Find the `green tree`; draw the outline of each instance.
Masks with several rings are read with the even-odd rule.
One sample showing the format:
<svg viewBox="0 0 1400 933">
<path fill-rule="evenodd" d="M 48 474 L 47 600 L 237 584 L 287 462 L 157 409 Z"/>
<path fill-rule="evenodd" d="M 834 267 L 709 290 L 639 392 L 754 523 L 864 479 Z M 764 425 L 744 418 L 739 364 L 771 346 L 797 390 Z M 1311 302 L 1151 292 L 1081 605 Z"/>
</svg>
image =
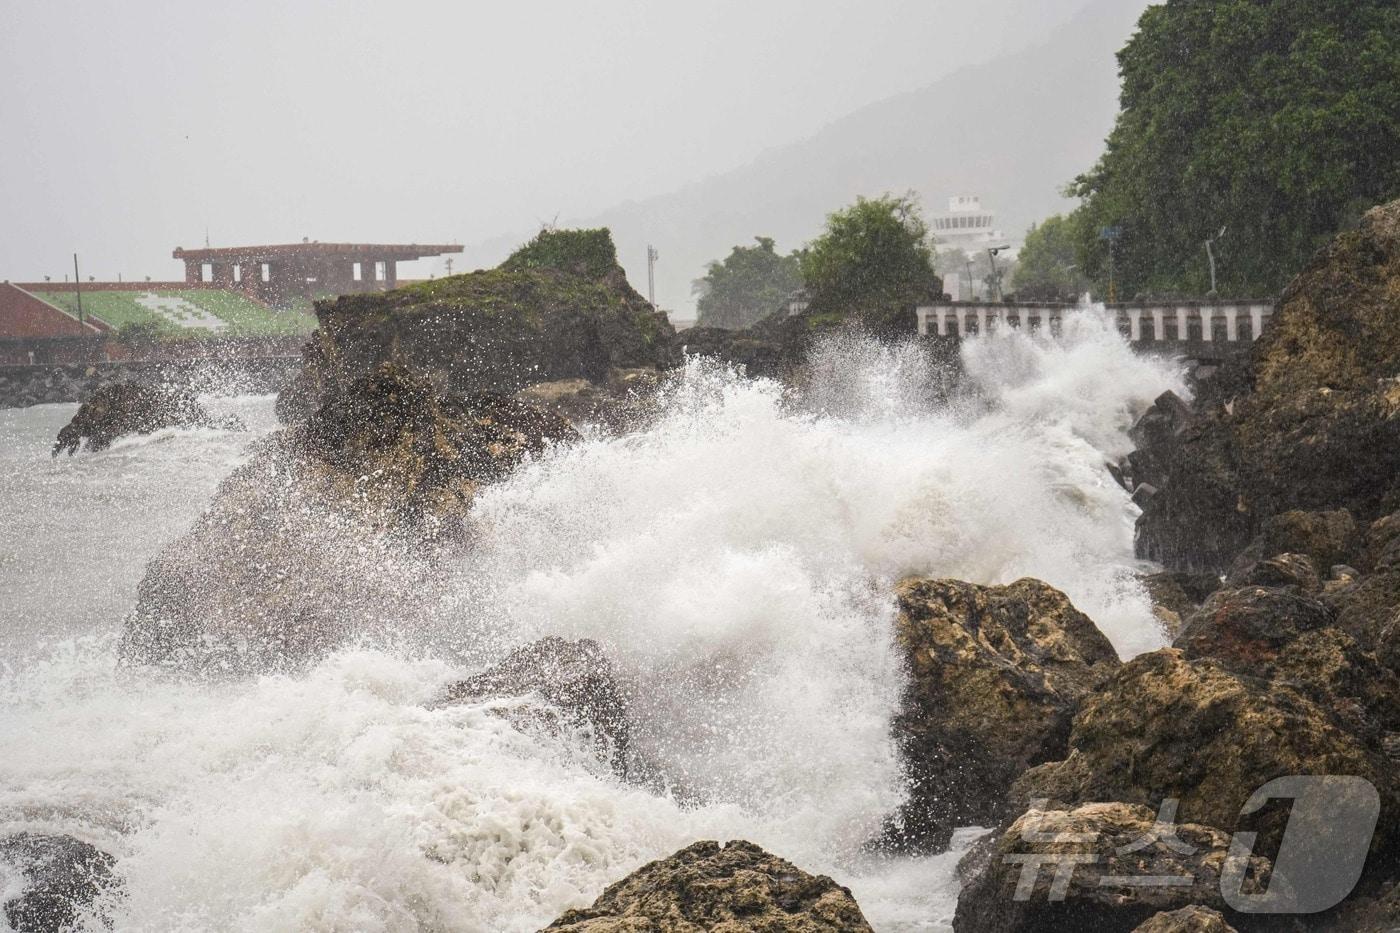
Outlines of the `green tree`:
<svg viewBox="0 0 1400 933">
<path fill-rule="evenodd" d="M 706 275 L 694 283 L 694 291 L 698 296 L 698 325 L 737 329 L 750 327 L 781 308 L 788 297 L 803 286 L 799 254 L 780 255 L 776 252 L 774 239 L 756 236 L 756 246 L 736 246 L 724 260 L 709 262 Z"/>
<path fill-rule="evenodd" d="M 1011 288 L 1019 299 L 1045 301 L 1074 301 L 1089 288 L 1079 266 L 1073 221 L 1056 214 L 1038 225 L 1032 225 L 1019 252 Z"/>
<path fill-rule="evenodd" d="M 1226 226 L 1226 235 L 1217 245 L 1220 293 L 1234 297 L 1275 294 L 1329 236 L 1353 223 L 1363 207 L 1400 196 L 1400 32 L 1400 5 L 1393 0 L 1172 0 L 1149 8 L 1140 19 L 1138 31 L 1118 56 L 1123 84 L 1120 115 L 1099 164 L 1069 187 L 1083 202 L 1075 217 L 1080 262 L 1101 287 L 1107 279 L 1107 246 L 1099 231 L 1118 226 L 1123 232 L 1113 251 L 1121 293 L 1205 293 L 1211 283 L 1204 241 Z"/>
<path fill-rule="evenodd" d="M 875 199 L 859 198 L 854 205 L 829 215 L 825 232 L 811 243 L 800 259 L 811 311 L 821 319 L 856 316 L 875 329 L 884 332 L 906 332 L 915 329 L 914 307 L 942 293 L 942 283 L 934 269 L 927 229 L 916 200 L 912 195 L 897 197 L 888 195 Z"/>
</svg>

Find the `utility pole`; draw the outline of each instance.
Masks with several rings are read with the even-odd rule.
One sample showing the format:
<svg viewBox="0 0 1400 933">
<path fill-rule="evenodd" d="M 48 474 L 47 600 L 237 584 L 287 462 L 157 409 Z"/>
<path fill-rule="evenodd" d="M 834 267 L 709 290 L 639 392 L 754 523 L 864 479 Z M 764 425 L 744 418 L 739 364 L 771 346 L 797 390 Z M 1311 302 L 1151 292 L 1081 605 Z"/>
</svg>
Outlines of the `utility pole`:
<svg viewBox="0 0 1400 933">
<path fill-rule="evenodd" d="M 77 314 L 80 325 L 84 323 L 84 317 L 81 298 L 81 281 L 78 264 L 78 256 L 75 252 L 73 256 L 74 266 L 74 280 L 77 305 Z"/>
<path fill-rule="evenodd" d="M 453 260 L 450 256 L 445 259 L 446 271 L 447 275 L 449 278 L 452 274 Z"/>
<path fill-rule="evenodd" d="M 648 244 L 647 249 L 648 275 L 648 299 L 654 310 L 656 306 L 654 278 L 654 266 L 659 257 L 657 250 L 652 246 Z"/>
<path fill-rule="evenodd" d="M 1213 299 L 1218 297 L 1216 260 L 1213 250 L 1214 243 L 1225 236 L 1228 227 L 1223 225 L 1217 235 L 1204 241 L 1208 256 L 1211 284 L 1209 297 Z"/>
</svg>

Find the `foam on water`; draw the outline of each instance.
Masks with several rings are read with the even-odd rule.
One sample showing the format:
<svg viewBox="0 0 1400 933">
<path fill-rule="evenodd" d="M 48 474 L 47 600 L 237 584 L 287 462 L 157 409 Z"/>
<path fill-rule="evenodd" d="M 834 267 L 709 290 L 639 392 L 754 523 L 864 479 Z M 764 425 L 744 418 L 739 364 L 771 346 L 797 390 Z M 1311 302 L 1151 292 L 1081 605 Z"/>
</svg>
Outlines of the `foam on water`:
<svg viewBox="0 0 1400 933">
<path fill-rule="evenodd" d="M 891 584 L 910 572 L 997 583 L 1032 574 L 1066 590 L 1126 655 L 1158 646 L 1162 639 L 1132 572 L 1132 505 L 1101 468 L 1105 457 L 1122 453 L 1132 413 L 1182 381 L 1174 367 L 1134 357 L 1116 334 L 1089 316 L 1069 322 L 1061 342 L 1018 336 L 965 344 L 969 399 L 934 407 L 943 377 L 915 345 L 890 348 L 847 337 L 819 350 L 814 386 L 801 398 L 704 361 L 690 360 L 649 429 L 623 437 L 593 436 L 527 464 L 479 498 L 477 551 L 454 571 L 450 599 L 433 614 L 434 642 L 458 653 L 342 651 L 307 673 L 212 685 L 162 679 L 115 668 L 110 633 L 63 643 L 0 681 L 0 831 L 41 827 L 80 834 L 116 853 L 126 896 L 109 906 L 117 929 L 536 929 L 637 867 L 699 838 L 749 838 L 799 865 L 849 884 L 877 928 L 914 929 L 947 924 L 956 894 L 952 856 L 881 862 L 861 849 L 902 797 L 900 768 L 887 732 L 903 679 L 891 638 Z M 598 639 L 633 697 L 636 749 L 669 787 L 663 794 L 622 783 L 567 740 L 522 734 L 480 706 L 429 707 L 441 684 L 519 644 L 547 634 Z M 121 451 L 155 469 L 172 455 L 171 443 L 149 442 Z M 184 529 L 157 523 L 147 530 L 167 541 Z"/>
</svg>

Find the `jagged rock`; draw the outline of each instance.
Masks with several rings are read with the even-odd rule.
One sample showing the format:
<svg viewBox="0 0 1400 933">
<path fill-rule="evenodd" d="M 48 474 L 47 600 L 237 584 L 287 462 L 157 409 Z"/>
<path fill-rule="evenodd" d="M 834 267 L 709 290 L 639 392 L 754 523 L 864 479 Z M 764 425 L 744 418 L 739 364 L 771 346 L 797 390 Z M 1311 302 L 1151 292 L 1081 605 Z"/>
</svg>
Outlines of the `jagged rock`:
<svg viewBox="0 0 1400 933">
<path fill-rule="evenodd" d="M 562 728 L 588 733 L 599 756 L 621 774 L 626 774 L 630 730 L 628 704 L 615 679 L 613 666 L 596 642 L 586 639 L 571 641 L 551 636 L 521 647 L 487 670 L 451 685 L 444 691 L 443 702 L 450 703 L 496 697 L 535 697 L 544 704 L 510 710 L 509 717 L 520 727 L 557 733 Z"/>
<path fill-rule="evenodd" d="M 1166 463 L 1162 476 L 1149 479 L 1162 490 L 1146 507 L 1139 523 L 1139 552 L 1174 567 L 1223 568 L 1268 518 L 1293 510 L 1345 509 L 1368 523 L 1400 508 L 1400 329 L 1395 326 L 1396 295 L 1400 292 L 1400 200 L 1368 211 L 1358 229 L 1340 234 L 1287 289 L 1271 324 L 1244 363 L 1228 365 L 1198 393 L 1196 415 L 1165 456 L 1147 449 L 1138 460 Z M 1321 568 L 1349 559 L 1323 559 L 1308 549 L 1289 545 L 1279 550 L 1308 553 Z"/>
<path fill-rule="evenodd" d="M 572 379 L 532 384 L 514 394 L 516 400 L 566 419 L 575 424 L 593 423 L 618 431 L 639 426 L 649 412 L 648 406 L 660 384 L 660 374 L 653 369 L 612 370 L 606 383 L 601 385 L 585 379 Z"/>
<path fill-rule="evenodd" d="M 1254 540 L 1236 557 L 1226 578 L 1235 585 L 1248 582 L 1255 565 L 1282 554 L 1302 555 L 1311 561 L 1315 578 L 1319 569 L 1352 562 L 1359 553 L 1361 542 L 1355 519 L 1345 510 L 1310 512 L 1295 510 L 1267 518 Z"/>
<path fill-rule="evenodd" d="M 1374 521 L 1367 531 L 1363 556 L 1363 566 L 1372 571 L 1382 571 L 1390 569 L 1400 570 L 1400 512 L 1396 512 Z"/>
<path fill-rule="evenodd" d="M 256 670 L 298 665 L 324 651 L 399 624 L 406 632 L 414 612 L 431 600 L 440 573 L 434 562 L 466 545 L 468 509 L 479 486 L 500 477 L 526 457 L 575 436 L 567 422 L 503 397 L 481 394 L 462 398 L 436 393 L 428 382 L 386 365 L 326 400 L 312 417 L 263 441 L 251 460 L 226 479 L 192 530 L 168 546 L 151 562 L 138 589 L 138 606 L 126 621 L 122 653 L 127 662 L 170 664 L 208 670 Z"/>
<path fill-rule="evenodd" d="M 1400 727 L 1400 675 L 1345 632 L 1333 626 L 1336 614 L 1321 601 L 1289 589 L 1249 588 L 1217 592 L 1192 619 L 1176 643 L 1188 659 L 1211 659 L 1238 675 L 1285 683 L 1318 704 L 1338 726 L 1371 748 L 1382 750 L 1387 735 Z"/>
<path fill-rule="evenodd" d="M 10 927 L 18 933 L 51 933 L 73 926 L 81 914 L 102 894 L 117 884 L 112 872 L 115 861 L 112 856 L 85 842 L 66 836 L 22 832 L 0 840 L 0 861 L 19 873 L 24 879 L 24 890 L 5 902 L 4 913 Z"/>
<path fill-rule="evenodd" d="M 849 891 L 826 876 L 814 876 L 748 842 L 734 839 L 722 847 L 715 841 L 700 841 L 665 859 L 651 862 L 609 888 L 588 908 L 566 912 L 546 929 L 577 933 L 740 933 L 747 930 L 768 933 L 852 933 L 872 930 Z"/>
<path fill-rule="evenodd" d="M 893 724 L 911 784 L 910 799 L 887 832 L 887 842 L 897 848 L 936 849 L 946 846 L 953 830 L 961 826 L 994 824 L 1002 815 L 1006 791 L 1025 767 L 1059 757 L 1065 752 L 1070 722 L 1082 699 L 1120 663 L 1114 649 L 1090 619 L 1078 611 L 1063 593 L 1030 578 L 1005 586 L 984 587 L 952 580 L 908 579 L 896 589 L 899 611 L 895 634 L 911 674 L 903 705 Z"/>
<path fill-rule="evenodd" d="M 440 391 L 463 396 L 482 391 L 513 393 L 534 383 L 578 379 L 603 384 L 613 369 L 668 367 L 675 362 L 670 322 L 630 286 L 617 260 L 609 231 L 546 230 L 497 268 L 437 279 L 377 294 L 346 295 L 316 304 L 319 327 L 304 352 L 303 376 L 279 406 L 287 418 L 310 412 L 322 397 L 339 393 L 345 385 L 388 361 L 428 378 Z"/>
<path fill-rule="evenodd" d="M 1334 612 L 1318 600 L 1289 588 L 1250 586 L 1244 588 L 1221 590 L 1212 595 L 1190 619 L 1174 643 L 1190 658 L 1211 657 L 1223 660 L 1238 658 L 1246 665 L 1255 664 L 1290 643 L 1302 634 L 1331 625 L 1335 618 Z"/>
<path fill-rule="evenodd" d="M 1132 933 L 1236 933 L 1235 928 L 1228 923 L 1223 914 L 1218 911 L 1195 905 L 1168 912 L 1163 912 L 1155 915 L 1137 927 Z"/>
<path fill-rule="evenodd" d="M 1228 581 L 1233 586 L 1281 587 L 1290 588 L 1306 594 L 1320 593 L 1323 584 L 1318 572 L 1311 559 L 1306 554 L 1286 554 L 1277 555 L 1250 565 L 1243 573 Z"/>
<path fill-rule="evenodd" d="M 1221 892 L 1221 875 L 1231 837 L 1215 827 L 1169 818 L 1165 826 L 1158 824 L 1158 809 L 1109 801 L 1060 810 L 1033 806 L 1003 830 L 983 859 L 983 867 L 960 892 L 954 922 L 956 933 L 1052 933 L 1092 930 L 1096 933 L 1127 933 L 1157 913 L 1197 905 L 1226 909 Z M 1267 858 L 1252 856 L 1244 889 L 1249 894 L 1260 890 L 1270 868 Z M 1156 876 L 1190 878 L 1187 883 L 1168 885 L 1121 883 L 1117 879 Z M 1054 890 L 1057 869 L 1064 865 L 1070 873 L 1061 890 Z"/>
<path fill-rule="evenodd" d="M 1379 649 L 1385 642 L 1385 630 L 1400 619 L 1400 565 L 1387 565 L 1370 574 L 1363 575 L 1348 584 L 1334 587 L 1324 594 L 1324 599 L 1337 612 L 1337 625 L 1370 648 Z"/>
<path fill-rule="evenodd" d="M 1378 745 L 1350 732 L 1331 712 L 1308 695 L 1316 692 L 1307 685 L 1241 674 L 1215 658 L 1189 660 L 1179 648 L 1147 653 L 1128 662 L 1084 703 L 1072 726 L 1067 759 L 1031 768 L 1016 783 L 1011 794 L 1018 805 L 1042 798 L 1061 808 L 1108 800 L 1153 806 L 1168 798 L 1179 799 L 1181 820 L 1235 829 L 1242 806 L 1255 790 L 1274 778 L 1297 774 L 1352 775 L 1368 779 L 1381 793 L 1383 811 L 1376 838 L 1389 842 L 1397 839 L 1395 768 Z M 1269 812 L 1258 818 L 1260 838 L 1277 841 L 1287 814 Z"/>
<path fill-rule="evenodd" d="M 1326 921 L 1319 925 L 1319 929 L 1331 933 L 1393 933 L 1400 928 L 1400 882 L 1389 882 L 1370 894 L 1350 898 L 1335 915 L 1329 916 Z"/>
<path fill-rule="evenodd" d="M 1139 579 L 1144 586 L 1152 603 L 1154 615 L 1170 638 L 1174 639 L 1185 625 L 1186 621 L 1221 584 L 1219 578 L 1212 575 L 1169 572 L 1140 575 Z"/>
<path fill-rule="evenodd" d="M 134 382 L 124 382 L 99 389 L 81 405 L 69 423 L 59 433 L 52 454 L 67 452 L 70 456 L 86 441 L 86 450 L 93 451 L 103 450 L 119 437 L 129 434 L 144 434 L 171 427 L 215 427 L 231 430 L 244 430 L 237 418 L 214 419 L 192 393 L 185 389 Z"/>
</svg>

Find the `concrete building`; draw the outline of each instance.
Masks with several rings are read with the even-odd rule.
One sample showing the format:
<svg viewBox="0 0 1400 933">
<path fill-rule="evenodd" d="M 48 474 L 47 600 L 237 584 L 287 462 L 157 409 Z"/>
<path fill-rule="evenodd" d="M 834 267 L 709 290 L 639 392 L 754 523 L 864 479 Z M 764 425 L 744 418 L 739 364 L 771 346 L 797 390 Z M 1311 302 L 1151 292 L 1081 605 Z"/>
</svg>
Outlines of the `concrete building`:
<svg viewBox="0 0 1400 933">
<path fill-rule="evenodd" d="M 193 249 L 175 248 L 172 256 L 185 262 L 187 284 L 208 284 L 241 291 L 269 305 L 280 306 L 297 297 L 381 291 L 397 287 L 397 262 L 464 251 L 459 245 L 381 244 L 357 244 L 305 242 L 297 244 L 248 246 Z"/>
</svg>

